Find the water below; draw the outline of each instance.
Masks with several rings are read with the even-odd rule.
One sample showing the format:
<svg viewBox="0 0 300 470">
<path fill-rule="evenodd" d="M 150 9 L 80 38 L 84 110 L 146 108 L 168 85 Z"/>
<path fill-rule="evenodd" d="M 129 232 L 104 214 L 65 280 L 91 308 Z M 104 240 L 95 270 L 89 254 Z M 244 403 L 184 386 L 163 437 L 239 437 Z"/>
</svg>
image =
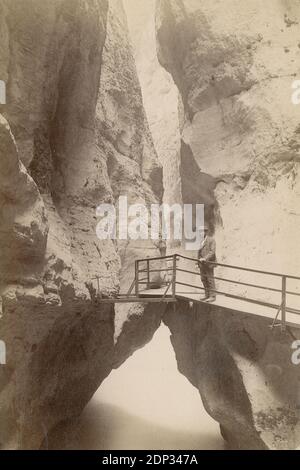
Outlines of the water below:
<svg viewBox="0 0 300 470">
<path fill-rule="evenodd" d="M 138 351 L 119 368 L 111 373 L 101 386 L 85 409 L 76 427 L 76 439 L 70 447 L 81 449 L 105 450 L 160 449 L 223 449 L 223 441 L 220 435 L 218 425 L 204 410 L 198 391 L 178 371 L 174 353 L 169 338 L 169 331 L 165 326 L 161 326 L 150 343 Z"/>
</svg>

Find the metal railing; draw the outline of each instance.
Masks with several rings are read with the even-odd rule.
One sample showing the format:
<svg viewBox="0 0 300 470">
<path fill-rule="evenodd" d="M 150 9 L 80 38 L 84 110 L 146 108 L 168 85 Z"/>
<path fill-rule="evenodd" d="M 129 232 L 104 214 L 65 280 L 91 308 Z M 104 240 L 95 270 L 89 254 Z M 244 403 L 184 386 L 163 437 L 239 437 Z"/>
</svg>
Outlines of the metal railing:
<svg viewBox="0 0 300 470">
<path fill-rule="evenodd" d="M 281 311 L 281 319 L 280 323 L 282 330 L 286 330 L 286 312 L 300 314 L 300 310 L 293 308 L 287 306 L 287 295 L 297 296 L 300 297 L 300 292 L 287 290 L 287 281 L 291 279 L 296 281 L 300 281 L 300 277 L 268 271 L 254 269 L 214 262 L 205 262 L 209 265 L 215 268 L 217 267 L 244 272 L 269 276 L 276 278 L 281 279 L 281 289 L 255 283 L 250 283 L 223 277 L 213 276 L 214 279 L 239 286 L 248 287 L 260 290 L 279 293 L 281 299 L 279 303 L 274 303 L 249 297 L 244 295 L 237 295 L 232 293 L 213 289 L 214 293 L 220 295 L 272 308 L 277 310 L 272 326 L 274 328 Z M 135 261 L 135 277 L 132 285 L 127 294 L 130 295 L 134 287 L 136 297 L 142 295 L 141 286 L 145 286 L 144 291 L 153 287 L 153 281 L 150 280 L 153 273 L 171 273 L 170 279 L 166 281 L 162 281 L 161 285 L 166 287 L 162 295 L 164 299 L 171 289 L 171 296 L 175 301 L 176 297 L 176 286 L 178 285 L 191 288 L 202 291 L 205 289 L 199 285 L 196 285 L 178 280 L 177 273 L 181 272 L 200 276 L 200 271 L 195 271 L 188 269 L 183 269 L 177 264 L 180 259 L 199 263 L 198 259 L 185 256 L 178 254 L 173 255 L 151 258 L 140 259 Z M 162 268 L 151 268 L 151 264 L 159 262 L 160 261 L 169 261 L 169 266 Z M 141 273 L 145 276 L 141 278 Z"/>
</svg>

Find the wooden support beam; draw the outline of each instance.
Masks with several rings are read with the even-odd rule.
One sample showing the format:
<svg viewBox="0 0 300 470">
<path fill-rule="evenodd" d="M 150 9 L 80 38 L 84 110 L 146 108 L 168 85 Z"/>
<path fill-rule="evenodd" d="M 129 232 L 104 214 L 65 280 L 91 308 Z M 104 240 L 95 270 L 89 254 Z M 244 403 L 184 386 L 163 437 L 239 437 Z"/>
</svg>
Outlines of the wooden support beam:
<svg viewBox="0 0 300 470">
<path fill-rule="evenodd" d="M 150 262 L 151 261 L 147 260 L 147 290 L 150 286 Z"/>
<path fill-rule="evenodd" d="M 135 294 L 138 298 L 139 292 L 139 260 L 136 260 L 135 263 Z"/>
<path fill-rule="evenodd" d="M 281 314 L 281 330 L 284 332 L 286 329 L 286 276 L 282 276 L 282 295 Z"/>
<path fill-rule="evenodd" d="M 174 299 L 176 295 L 176 276 L 177 260 L 177 256 L 176 253 L 173 257 L 173 263 L 172 280 L 172 295 Z"/>
</svg>

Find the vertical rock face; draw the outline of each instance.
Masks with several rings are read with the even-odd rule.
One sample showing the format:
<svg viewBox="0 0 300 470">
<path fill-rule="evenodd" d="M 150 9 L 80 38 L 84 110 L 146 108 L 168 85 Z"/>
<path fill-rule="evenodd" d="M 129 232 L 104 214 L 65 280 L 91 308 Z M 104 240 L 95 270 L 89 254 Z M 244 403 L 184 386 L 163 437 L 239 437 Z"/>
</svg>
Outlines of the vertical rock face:
<svg viewBox="0 0 300 470">
<path fill-rule="evenodd" d="M 242 2 L 233 0 L 228 2 L 189 0 L 158 0 L 156 20 L 159 61 L 171 73 L 180 93 L 184 107 L 184 122 L 182 130 L 181 165 L 181 183 L 184 202 L 204 202 L 206 206 L 206 218 L 216 230 L 218 260 L 238 265 L 294 273 L 299 273 L 299 251 L 296 246 L 299 235 L 298 213 L 299 191 L 299 108 L 291 103 L 292 83 L 299 75 L 299 5 L 291 1 L 261 2 L 254 0 Z M 187 312 L 187 306 L 182 305 L 175 313 L 169 314 L 164 318 L 172 332 L 172 339 L 180 369 L 199 390 L 207 411 L 221 423 L 221 429 L 230 446 L 236 448 L 294 448 L 299 446 L 299 418 L 298 409 L 299 371 L 291 362 L 291 343 L 298 333 L 291 330 L 285 337 L 272 333 L 264 322 L 246 317 L 238 318 L 215 307 Z"/>
<path fill-rule="evenodd" d="M 135 197 L 144 197 L 145 193 L 149 193 L 148 199 L 156 200 L 150 193 L 154 191 L 159 201 L 162 195 L 162 173 L 158 163 L 142 102 L 141 91 L 127 28 L 127 21 L 121 1 L 111 1 L 110 6 L 107 35 L 103 57 L 99 99 L 97 107 L 97 119 L 99 131 L 99 144 L 103 146 L 103 151 L 108 157 L 109 172 L 112 177 L 113 192 L 116 197 L 130 189 Z M 129 167 L 128 172 L 134 172 L 138 175 L 140 180 L 136 188 L 129 188 L 126 184 L 125 175 L 118 173 L 118 168 L 126 169 L 126 162 Z M 105 138 L 113 147 L 114 152 L 109 148 L 105 147 Z M 119 74 L 115 73 L 117 67 Z M 126 92 L 130 89 L 131 93 Z"/>
<path fill-rule="evenodd" d="M 14 278 L 18 283 L 18 279 L 31 273 L 27 261 L 32 259 L 33 272 L 39 267 L 43 258 L 47 241 L 48 227 L 44 204 L 36 185 L 19 159 L 16 143 L 6 120 L 0 115 L 0 127 L 1 137 L 0 144 L 1 158 L 0 162 L 1 170 L 1 223 L 4 230 L 0 231 L 1 254 L 1 281 L 4 282 Z"/>
<path fill-rule="evenodd" d="M 118 0 L 111 0 L 109 9 L 106 40 L 103 52 L 99 94 L 96 111 L 96 122 L 98 145 L 105 160 L 105 166 L 110 185 L 109 191 L 105 193 L 104 202 L 114 201 L 118 207 L 118 197 L 127 197 L 128 205 L 141 203 L 148 206 L 161 200 L 163 191 L 162 178 L 162 169 L 158 161 L 145 113 L 143 104 L 141 91 L 128 32 L 127 21 L 122 2 Z M 141 304 L 124 304 L 115 306 L 115 339 L 120 338 L 115 350 L 133 352 L 135 343 L 140 344 L 140 338 L 148 337 L 148 331 L 152 335 L 160 323 L 161 314 L 150 308 L 145 310 Z M 138 258 L 158 256 L 159 252 L 154 242 L 150 240 L 118 240 L 117 245 L 121 263 L 119 274 L 120 287 L 123 292 L 127 292 L 134 278 L 134 261 Z M 127 354 L 121 354 L 116 360 L 117 365 L 127 358 Z M 138 329 L 142 335 L 137 333 Z"/>
<path fill-rule="evenodd" d="M 147 326 L 126 342 L 122 335 L 120 347 L 115 347 L 114 308 L 95 304 L 96 280 L 98 275 L 101 294 L 111 294 L 119 290 L 119 272 L 122 264 L 130 267 L 133 247 L 128 242 L 120 246 L 112 240 L 99 240 L 96 235 L 96 208 L 101 202 L 114 203 L 120 194 L 127 194 L 132 201 L 142 200 L 148 203 L 159 201 L 162 193 L 161 172 L 148 127 L 128 35 L 122 3 L 116 0 L 64 0 L 19 2 L 2 0 L 0 20 L 0 77 L 7 83 L 7 105 L 1 106 L 0 137 L 0 201 L 1 213 L 0 242 L 1 248 L 0 271 L 2 316 L 0 322 L 0 336 L 7 348 L 7 364 L 0 369 L 0 444 L 5 447 L 36 448 L 47 441 L 47 434 L 58 422 L 77 416 L 112 368 L 120 363 L 138 346 L 151 337 L 160 322 L 160 315 L 149 311 Z M 141 308 L 134 312 L 134 320 L 140 325 L 144 312 Z M 127 310 L 118 314 L 119 330 L 128 314 Z"/>
<path fill-rule="evenodd" d="M 167 311 L 163 319 L 172 332 L 171 340 L 175 351 L 179 369 L 199 391 L 206 410 L 220 425 L 222 434 L 231 449 L 296 449 L 300 443 L 299 404 L 299 392 L 300 370 L 291 361 L 291 343 L 295 338 L 299 338 L 299 330 L 291 330 L 285 335 L 271 330 L 268 320 L 254 315 L 239 314 L 214 306 L 191 307 L 186 303 L 180 303 L 175 311 Z"/>
<path fill-rule="evenodd" d="M 159 64 L 156 49 L 155 10 L 156 0 L 149 0 L 145 2 L 139 2 L 135 0 L 124 0 L 124 5 L 128 20 L 130 34 L 133 46 L 138 75 L 141 85 L 144 105 L 157 154 L 163 168 L 163 180 L 164 192 L 163 199 L 166 204 L 182 203 L 181 187 L 179 170 L 180 160 L 180 125 L 179 110 L 180 106 L 178 90 L 171 75 Z"/>
<path fill-rule="evenodd" d="M 211 219 L 217 230 L 219 259 L 260 267 L 265 266 L 281 271 L 297 272 L 299 261 L 297 243 L 299 226 L 296 222 L 298 216 L 297 201 L 299 197 L 299 109 L 291 100 L 293 80 L 299 76 L 299 5 L 293 1 L 260 2 L 255 0 L 240 2 L 233 0 L 226 3 L 226 7 L 218 1 L 158 0 L 157 20 L 158 55 L 161 63 L 172 75 L 184 102 L 185 118 L 182 140 L 191 148 L 194 159 L 202 172 L 216 178 L 217 187 L 215 192 L 217 212 Z M 182 183 L 183 192 L 189 193 L 189 186 L 196 186 L 185 179 Z M 185 168 L 185 155 L 181 163 Z M 288 240 L 289 250 L 284 249 Z"/>
</svg>

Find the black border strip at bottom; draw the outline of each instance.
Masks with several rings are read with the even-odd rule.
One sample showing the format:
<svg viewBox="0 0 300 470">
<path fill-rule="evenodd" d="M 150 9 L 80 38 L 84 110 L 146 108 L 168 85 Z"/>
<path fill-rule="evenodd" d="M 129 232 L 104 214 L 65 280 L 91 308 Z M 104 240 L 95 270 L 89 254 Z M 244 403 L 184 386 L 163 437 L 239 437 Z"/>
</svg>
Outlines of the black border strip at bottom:
<svg viewBox="0 0 300 470">
<path fill-rule="evenodd" d="M 289 451 L 199 451 L 175 450 L 127 451 L 111 450 L 113 451 L 0 451 L 0 458 L 1 468 L 5 468 L 4 464 L 11 464 L 30 465 L 30 468 L 35 468 L 48 467 L 52 469 L 55 464 L 70 466 L 80 466 L 84 470 L 87 468 L 101 468 L 105 469 L 109 466 L 128 468 L 136 468 L 147 465 L 150 468 L 159 466 L 157 465 L 197 468 L 202 467 L 207 464 L 217 464 L 222 465 L 222 469 L 226 464 L 231 465 L 230 469 L 235 468 L 241 469 L 241 465 L 249 465 L 258 463 L 262 465 L 272 462 L 273 459 L 278 464 L 288 465 L 291 460 L 297 458 L 297 453 Z"/>
</svg>

